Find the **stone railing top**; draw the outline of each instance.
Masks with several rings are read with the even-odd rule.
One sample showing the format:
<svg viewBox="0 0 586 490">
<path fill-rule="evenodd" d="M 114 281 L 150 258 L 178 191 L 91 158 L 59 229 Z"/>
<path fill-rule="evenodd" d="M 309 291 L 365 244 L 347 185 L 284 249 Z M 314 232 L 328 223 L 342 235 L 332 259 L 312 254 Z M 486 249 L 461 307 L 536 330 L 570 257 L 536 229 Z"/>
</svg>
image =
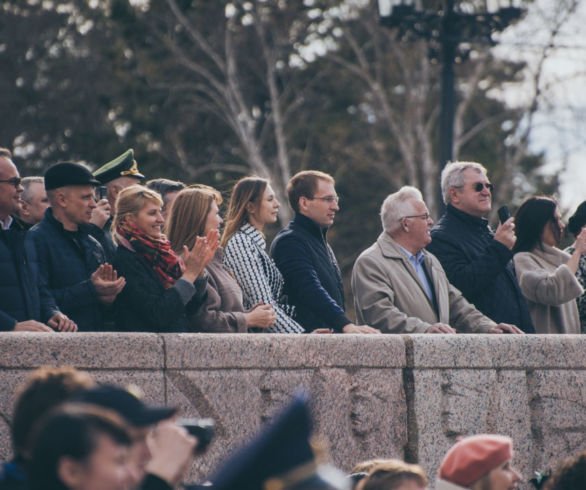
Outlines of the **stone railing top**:
<svg viewBox="0 0 586 490">
<path fill-rule="evenodd" d="M 514 369 L 565 369 L 578 368 L 583 369 L 586 355 L 586 335 L 492 335 L 488 334 L 448 335 L 419 335 L 403 336 L 406 343 L 408 365 L 417 368 L 484 368 L 497 369 L 501 368 Z"/>
<path fill-rule="evenodd" d="M 495 335 L 350 335 L 198 334 L 103 333 L 51 334 L 0 332 L 0 368 L 32 368 L 42 365 L 57 365 L 68 364 L 87 369 L 108 367 L 112 369 L 150 369 L 154 368 L 181 369 L 255 368 L 270 369 L 335 367 L 396 368 L 410 367 L 417 368 L 558 369 L 583 368 L 586 354 L 586 336 L 574 335 L 533 335 L 529 336 Z"/>
</svg>

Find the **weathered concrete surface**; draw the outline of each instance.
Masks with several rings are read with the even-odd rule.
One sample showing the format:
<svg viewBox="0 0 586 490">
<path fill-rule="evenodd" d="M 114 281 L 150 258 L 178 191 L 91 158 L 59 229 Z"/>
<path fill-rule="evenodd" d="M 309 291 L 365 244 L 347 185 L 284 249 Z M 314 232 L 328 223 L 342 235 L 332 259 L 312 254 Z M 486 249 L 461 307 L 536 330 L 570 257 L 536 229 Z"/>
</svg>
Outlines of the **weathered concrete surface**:
<svg viewBox="0 0 586 490">
<path fill-rule="evenodd" d="M 184 416 L 214 417 L 218 434 L 207 455 L 197 461 L 191 477 L 201 479 L 231 450 L 256 432 L 300 385 L 312 390 L 316 432 L 328 443 L 334 463 L 346 470 L 358 461 L 375 457 L 404 457 L 421 463 L 433 481 L 442 456 L 459 435 L 486 432 L 509 434 L 515 441 L 517 464 L 526 477 L 568 455 L 586 449 L 586 336 L 526 336 L 458 335 L 368 336 L 153 334 L 28 334 L 0 333 L 0 457 L 5 458 L 10 454 L 8 430 L 16 390 L 31 370 L 42 365 L 71 365 L 89 371 L 100 381 L 139 385 L 149 401 L 179 405 Z"/>
</svg>

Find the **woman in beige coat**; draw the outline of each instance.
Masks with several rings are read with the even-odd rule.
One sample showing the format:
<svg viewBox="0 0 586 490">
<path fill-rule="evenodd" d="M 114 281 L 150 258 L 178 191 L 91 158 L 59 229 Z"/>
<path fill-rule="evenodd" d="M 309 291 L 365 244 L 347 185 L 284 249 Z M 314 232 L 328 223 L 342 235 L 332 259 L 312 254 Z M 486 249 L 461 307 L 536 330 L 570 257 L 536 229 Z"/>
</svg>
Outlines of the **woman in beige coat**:
<svg viewBox="0 0 586 490">
<path fill-rule="evenodd" d="M 248 310 L 244 309 L 242 290 L 228 269 L 222 262 L 223 249 L 218 247 L 215 255 L 206 267 L 207 277 L 207 296 L 203 304 L 190 318 L 191 330 L 196 332 L 231 333 L 245 333 L 250 328 L 257 327 L 265 330 L 275 322 L 275 314 L 271 304 L 257 304 Z M 167 225 L 167 234 L 173 250 L 181 251 L 184 245 L 190 247 L 196 240 L 198 236 L 208 236 L 212 231 L 219 237 L 219 230 L 223 220 L 220 215 L 218 206 L 222 201 L 220 193 L 211 187 L 199 186 L 185 189 L 179 192 L 173 203 Z"/>
<path fill-rule="evenodd" d="M 532 197 L 525 201 L 518 210 L 515 217 L 517 240 L 513 249 L 515 270 L 521 289 L 527 300 L 532 320 L 537 333 L 580 333 L 580 322 L 575 299 L 584 291 L 575 276 L 581 255 L 586 253 L 586 230 L 582 231 L 576 238 L 574 254 L 569 255 L 558 248 L 564 227 L 557 204 L 553 199 L 546 197 Z"/>
</svg>

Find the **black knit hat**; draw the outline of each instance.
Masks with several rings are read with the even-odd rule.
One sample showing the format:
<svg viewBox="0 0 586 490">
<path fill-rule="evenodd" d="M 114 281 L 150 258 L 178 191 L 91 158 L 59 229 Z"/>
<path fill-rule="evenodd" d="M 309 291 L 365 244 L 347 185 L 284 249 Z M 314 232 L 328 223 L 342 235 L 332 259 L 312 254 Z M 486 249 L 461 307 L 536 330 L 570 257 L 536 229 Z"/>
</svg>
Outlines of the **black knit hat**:
<svg viewBox="0 0 586 490">
<path fill-rule="evenodd" d="M 85 167 L 79 164 L 71 162 L 61 162 L 52 166 L 45 172 L 44 179 L 44 183 L 46 191 L 62 187 L 77 185 L 86 185 L 99 186 L 100 182 L 94 178 L 91 172 Z"/>
</svg>

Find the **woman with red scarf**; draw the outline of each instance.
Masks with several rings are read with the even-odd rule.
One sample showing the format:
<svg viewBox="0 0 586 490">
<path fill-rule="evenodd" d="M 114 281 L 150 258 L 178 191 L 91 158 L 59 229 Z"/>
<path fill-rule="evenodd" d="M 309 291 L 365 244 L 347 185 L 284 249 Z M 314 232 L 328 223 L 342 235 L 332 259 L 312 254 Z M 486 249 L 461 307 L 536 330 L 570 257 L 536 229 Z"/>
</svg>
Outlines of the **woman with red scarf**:
<svg viewBox="0 0 586 490">
<path fill-rule="evenodd" d="M 163 219 L 161 212 L 162 201 L 159 194 L 143 186 L 135 185 L 121 191 L 117 199 L 115 216 L 113 221 L 114 239 L 119 244 L 112 263 L 120 275 L 126 279 L 126 286 L 116 299 L 117 317 L 116 324 L 119 331 L 183 332 L 188 330 L 187 317 L 196 311 L 205 299 L 206 289 L 205 267 L 214 255 L 218 241 L 217 232 L 212 236 L 198 238 L 191 250 L 184 249 L 182 259 L 171 248 L 169 242 L 162 233 Z"/>
</svg>

